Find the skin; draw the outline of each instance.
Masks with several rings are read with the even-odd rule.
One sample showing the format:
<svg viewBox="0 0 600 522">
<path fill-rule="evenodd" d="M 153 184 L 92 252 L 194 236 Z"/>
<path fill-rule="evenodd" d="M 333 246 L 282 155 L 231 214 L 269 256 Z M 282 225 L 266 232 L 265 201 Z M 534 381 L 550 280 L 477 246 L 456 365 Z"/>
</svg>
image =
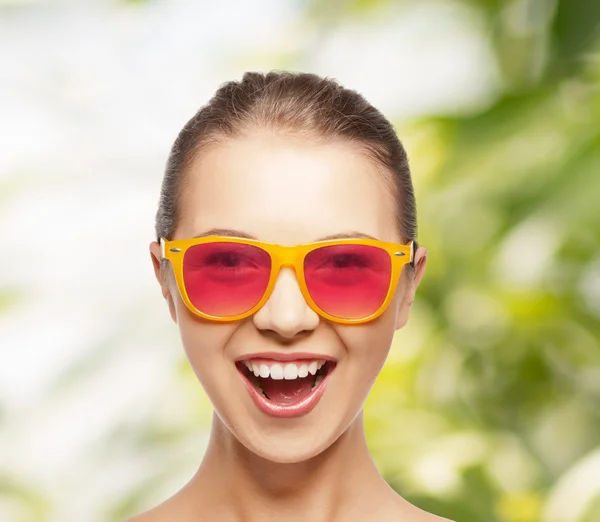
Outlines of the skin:
<svg viewBox="0 0 600 522">
<path fill-rule="evenodd" d="M 415 257 L 416 270 L 412 279 L 404 270 L 391 305 L 376 320 L 360 325 L 339 325 L 323 319 L 309 308 L 301 294 L 292 268 L 283 268 L 269 301 L 255 315 L 233 323 L 214 323 L 197 317 L 188 310 L 178 293 L 170 265 L 167 272 L 160 269 L 160 245 L 154 241 L 150 246 L 155 273 L 173 320 L 177 323 L 188 361 L 215 408 L 209 445 L 199 469 L 186 486 L 156 508 L 134 518 L 130 522 L 176 521 L 265 522 L 278 520 L 324 522 L 378 520 L 428 522 L 445 520 L 416 508 L 391 489 L 379 473 L 369 453 L 364 436 L 362 406 L 388 355 L 394 332 L 406 324 L 415 293 L 425 269 L 427 250 L 420 246 Z M 180 222 L 172 239 L 187 239 L 214 227 L 240 230 L 261 240 L 286 245 L 304 244 L 332 234 L 358 231 L 386 241 L 401 243 L 392 212 L 395 202 L 385 188 L 380 171 L 356 146 L 343 142 L 327 144 L 254 132 L 244 137 L 225 141 L 203 152 L 190 171 L 190 183 L 184 197 Z M 236 358 L 261 351 L 318 353 L 336 358 L 337 366 L 317 407 L 307 415 L 298 418 L 276 419 L 261 412 L 253 403 L 233 362 Z"/>
</svg>

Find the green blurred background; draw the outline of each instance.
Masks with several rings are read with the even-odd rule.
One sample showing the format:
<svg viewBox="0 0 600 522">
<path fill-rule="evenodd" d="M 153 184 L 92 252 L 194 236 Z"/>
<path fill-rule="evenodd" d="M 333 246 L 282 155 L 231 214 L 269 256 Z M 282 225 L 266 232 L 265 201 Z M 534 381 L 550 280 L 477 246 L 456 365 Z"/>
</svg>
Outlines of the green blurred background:
<svg viewBox="0 0 600 522">
<path fill-rule="evenodd" d="M 278 68 L 319 72 L 360 91 L 394 121 L 411 159 L 419 216 L 419 241 L 429 248 L 428 268 L 407 327 L 397 334 L 388 361 L 365 408 L 368 440 L 378 466 L 395 489 L 418 506 L 458 522 L 599 522 L 600 518 L 600 1 L 592 0 L 335 1 L 230 3 L 224 6 L 178 2 L 14 2 L 0 1 L 0 56 L 6 60 L 0 103 L 5 115 L 0 131 L 9 159 L 0 164 L 0 219 L 10 238 L 4 242 L 0 308 L 0 521 L 12 522 L 121 521 L 160 502 L 184 484 L 201 459 L 210 421 L 210 406 L 190 370 L 154 282 L 148 252 L 163 163 L 177 130 L 223 81 L 240 76 L 244 70 Z M 85 244 L 91 255 L 65 252 L 65 248 Z M 32 254 L 24 261 L 10 249 Z M 206 42 L 193 35 L 211 33 Z"/>
</svg>

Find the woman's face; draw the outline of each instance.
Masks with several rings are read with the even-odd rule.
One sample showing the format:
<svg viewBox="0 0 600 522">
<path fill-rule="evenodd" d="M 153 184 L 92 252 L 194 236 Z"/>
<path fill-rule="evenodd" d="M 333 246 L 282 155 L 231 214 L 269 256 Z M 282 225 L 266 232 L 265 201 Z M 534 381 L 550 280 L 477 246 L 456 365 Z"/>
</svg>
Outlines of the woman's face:
<svg viewBox="0 0 600 522">
<path fill-rule="evenodd" d="M 271 297 L 258 312 L 243 320 L 230 323 L 218 323 L 205 320 L 191 313 L 181 300 L 169 265 L 169 276 L 162 281 L 157 262 L 160 257 L 160 246 L 155 242 L 151 246 L 156 272 L 173 318 L 179 326 L 184 348 L 191 365 L 221 420 L 240 443 L 259 456 L 274 462 L 299 462 L 319 454 L 340 437 L 360 412 L 367 395 L 386 359 L 395 330 L 404 326 L 423 269 L 419 269 L 414 280 L 403 274 L 392 302 L 383 314 L 373 321 L 358 325 L 343 325 L 330 322 L 320 317 L 305 303 L 292 268 L 282 268 Z M 263 241 L 289 246 L 313 242 L 321 237 L 350 232 L 361 232 L 389 242 L 401 242 L 394 220 L 394 200 L 383 185 L 381 173 L 349 143 L 319 144 L 256 132 L 247 137 L 224 142 L 205 151 L 189 171 L 189 181 L 182 204 L 180 221 L 173 239 L 191 238 L 211 229 L 230 229 L 243 232 Z M 265 413 L 252 400 L 236 362 L 260 352 L 315 354 L 315 359 L 329 358 L 335 361 L 335 368 L 327 378 L 327 386 L 317 405 L 305 415 L 282 418 Z M 425 252 L 418 251 L 417 262 Z"/>
</svg>

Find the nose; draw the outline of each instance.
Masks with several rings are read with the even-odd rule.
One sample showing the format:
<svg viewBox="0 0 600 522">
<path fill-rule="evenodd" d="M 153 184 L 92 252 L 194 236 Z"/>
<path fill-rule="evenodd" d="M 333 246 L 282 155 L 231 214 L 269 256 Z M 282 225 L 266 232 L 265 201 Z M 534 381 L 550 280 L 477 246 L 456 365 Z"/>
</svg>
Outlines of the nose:
<svg viewBox="0 0 600 522">
<path fill-rule="evenodd" d="M 272 293 L 266 303 L 253 316 L 254 323 L 257 328 L 266 332 L 271 331 L 286 339 L 291 339 L 302 332 L 314 330 L 319 323 L 320 318 L 316 312 L 309 307 L 301 292 L 294 270 L 284 266 L 279 274 Z"/>
</svg>

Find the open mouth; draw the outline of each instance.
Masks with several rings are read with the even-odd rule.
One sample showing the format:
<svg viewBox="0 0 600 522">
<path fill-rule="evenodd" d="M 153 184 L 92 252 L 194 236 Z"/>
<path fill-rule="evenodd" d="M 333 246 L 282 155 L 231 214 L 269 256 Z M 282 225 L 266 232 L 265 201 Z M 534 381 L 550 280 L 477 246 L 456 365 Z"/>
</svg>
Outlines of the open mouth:
<svg viewBox="0 0 600 522">
<path fill-rule="evenodd" d="M 254 401 L 260 409 L 271 415 L 282 417 L 300 416 L 307 413 L 315 407 L 323 392 L 327 379 L 333 371 L 336 365 L 335 361 L 313 359 L 299 360 L 291 362 L 282 362 L 264 359 L 250 359 L 236 362 L 236 365 L 246 384 Z"/>
</svg>

